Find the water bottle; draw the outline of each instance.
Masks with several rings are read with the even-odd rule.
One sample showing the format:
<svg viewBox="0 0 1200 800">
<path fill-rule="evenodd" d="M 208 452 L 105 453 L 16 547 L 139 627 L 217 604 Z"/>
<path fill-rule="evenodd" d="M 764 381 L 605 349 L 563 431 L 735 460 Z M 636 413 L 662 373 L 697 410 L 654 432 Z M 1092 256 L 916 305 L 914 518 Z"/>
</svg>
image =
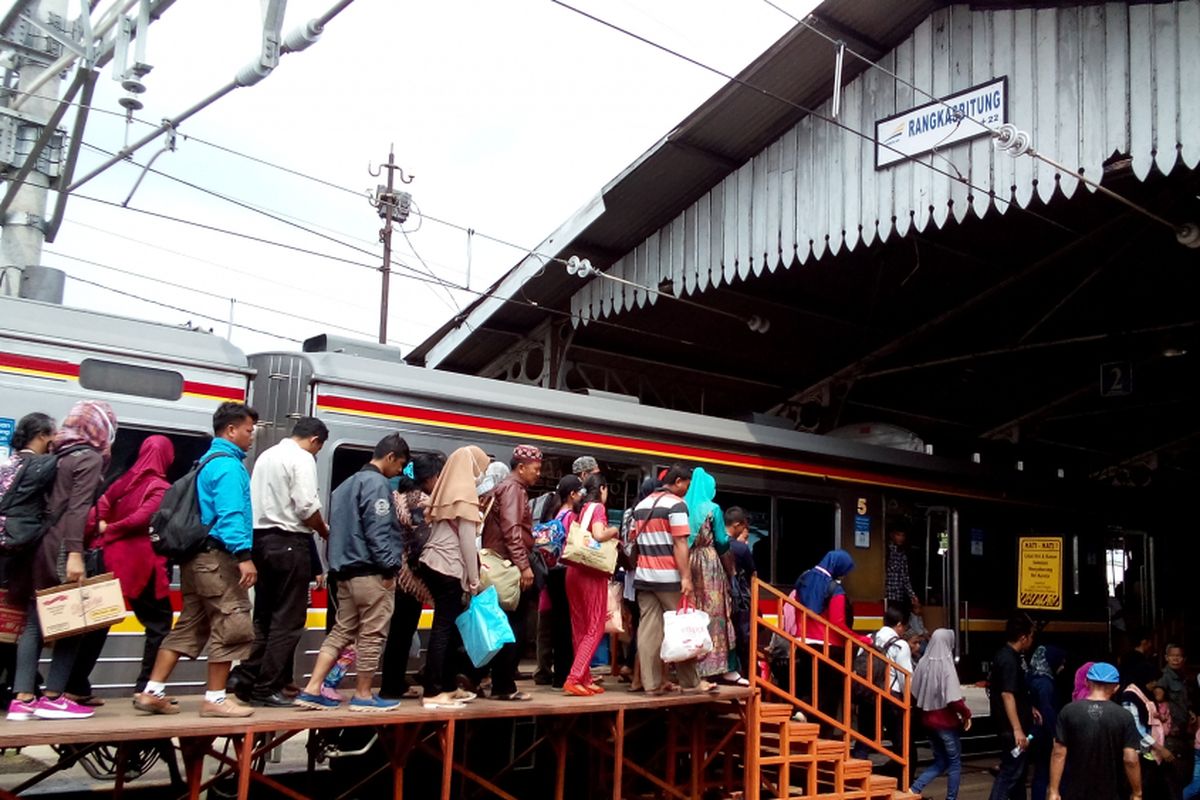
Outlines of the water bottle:
<svg viewBox="0 0 1200 800">
<path fill-rule="evenodd" d="M 1019 757 L 1022 753 L 1022 749 L 1018 744 L 1010 751 L 1010 755 L 1014 758 Z M 1033 736 L 1031 733 L 1026 736 L 1026 742 L 1032 742 Z"/>
<path fill-rule="evenodd" d="M 324 685 L 332 689 L 337 688 L 349 669 L 354 664 L 356 657 L 356 651 L 353 645 L 348 645 L 340 654 L 334 665 L 324 680 Z"/>
</svg>

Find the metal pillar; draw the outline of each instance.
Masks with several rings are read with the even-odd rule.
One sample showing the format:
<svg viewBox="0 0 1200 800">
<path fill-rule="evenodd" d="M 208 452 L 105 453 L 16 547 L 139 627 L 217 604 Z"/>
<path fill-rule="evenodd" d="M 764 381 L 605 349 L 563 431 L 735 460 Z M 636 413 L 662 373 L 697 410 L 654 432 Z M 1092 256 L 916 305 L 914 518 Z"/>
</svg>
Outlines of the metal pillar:
<svg viewBox="0 0 1200 800">
<path fill-rule="evenodd" d="M 32 269 L 40 265 L 45 234 L 44 227 L 50 175 L 35 168 L 28 173 L 14 195 L 0 222 L 0 294 L 7 296 L 25 296 L 57 302 L 62 300 L 62 277 L 40 273 L 34 277 Z M 35 92 L 24 103 L 17 130 L 20 142 L 29 146 L 40 137 L 41 127 L 35 121 L 46 122 L 59 107 L 58 97 L 61 80 L 58 74 L 46 81 L 42 73 L 58 53 L 57 45 L 52 38 L 38 30 L 39 37 L 45 44 L 43 57 L 24 52 L 18 56 L 18 90 Z M 29 13 L 40 24 L 50 29 L 66 21 L 67 0 L 39 0 Z M 28 291 L 23 291 L 23 284 L 30 278 Z"/>
</svg>

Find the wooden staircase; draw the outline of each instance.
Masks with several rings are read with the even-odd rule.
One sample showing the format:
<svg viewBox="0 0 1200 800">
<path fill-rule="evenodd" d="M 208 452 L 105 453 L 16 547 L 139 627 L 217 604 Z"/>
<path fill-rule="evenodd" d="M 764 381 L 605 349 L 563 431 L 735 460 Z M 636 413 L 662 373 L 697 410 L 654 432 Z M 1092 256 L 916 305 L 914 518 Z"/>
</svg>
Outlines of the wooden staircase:
<svg viewBox="0 0 1200 800">
<path fill-rule="evenodd" d="M 789 649 L 788 673 L 794 675 L 797 658 L 809 658 L 835 670 L 842 700 L 839 716 L 827 716 L 808 699 L 819 695 L 817 669 L 811 669 L 812 686 L 779 685 L 769 679 L 754 675 L 750 684 L 758 691 L 748 723 L 746 750 L 746 772 L 758 778 L 747 780 L 747 800 L 785 800 L 817 798 L 824 800 L 920 800 L 920 796 L 906 792 L 912 766 L 908 761 L 909 725 L 911 714 L 909 672 L 879 654 L 870 655 L 867 674 L 871 674 L 870 660 L 881 659 L 892 673 L 904 676 L 903 696 L 892 694 L 853 673 L 853 646 L 842 649 L 829 641 L 829 630 L 853 642 L 855 634 L 839 628 L 771 587 L 755 579 L 752 589 L 751 652 L 760 653 L 760 642 L 773 633 L 787 641 Z M 887 703 L 902 716 L 901 742 L 885 742 L 881 727 L 862 732 L 854 729 L 852 691 L 856 685 L 871 690 L 877 719 Z M 777 599 L 781 612 L 786 604 L 791 614 L 823 623 L 826 639 L 821 643 L 804 642 L 782 629 L 782 612 L 775 620 L 762 617 L 759 606 L 760 594 Z M 870 750 L 887 757 L 905 779 L 903 784 L 895 777 L 875 774 L 872 761 L 850 757 L 850 742 L 860 742 Z M 822 728 L 835 731 L 839 738 L 829 740 L 820 736 Z M 798 709 L 810 720 L 820 720 L 821 724 L 794 719 Z"/>
<path fill-rule="evenodd" d="M 818 798 L 837 800 L 920 800 L 920 796 L 899 789 L 897 778 L 873 774 L 870 760 L 852 758 L 844 740 L 819 739 L 820 725 L 794 721 L 795 708 L 790 704 L 762 702 L 759 706 L 760 733 L 758 762 L 762 787 L 774 797 L 783 800 Z"/>
</svg>

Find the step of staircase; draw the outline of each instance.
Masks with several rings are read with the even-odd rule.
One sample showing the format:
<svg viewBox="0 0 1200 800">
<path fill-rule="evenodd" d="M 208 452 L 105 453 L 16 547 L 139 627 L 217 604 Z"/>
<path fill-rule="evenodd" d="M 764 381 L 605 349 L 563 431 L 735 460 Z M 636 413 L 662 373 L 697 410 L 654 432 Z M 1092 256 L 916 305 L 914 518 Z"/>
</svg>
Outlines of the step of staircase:
<svg viewBox="0 0 1200 800">
<path fill-rule="evenodd" d="M 898 779 L 894 777 L 877 775 L 871 775 L 867 780 L 866 787 L 869 798 L 880 798 L 880 800 L 890 800 L 898 789 Z"/>
<path fill-rule="evenodd" d="M 891 793 L 891 800 L 922 800 L 922 795 L 901 790 L 897 790 Z"/>
<path fill-rule="evenodd" d="M 796 712 L 795 707 L 790 704 L 784 703 L 767 703 L 765 702 L 760 704 L 760 717 L 763 722 L 781 722 L 789 720 Z"/>
</svg>

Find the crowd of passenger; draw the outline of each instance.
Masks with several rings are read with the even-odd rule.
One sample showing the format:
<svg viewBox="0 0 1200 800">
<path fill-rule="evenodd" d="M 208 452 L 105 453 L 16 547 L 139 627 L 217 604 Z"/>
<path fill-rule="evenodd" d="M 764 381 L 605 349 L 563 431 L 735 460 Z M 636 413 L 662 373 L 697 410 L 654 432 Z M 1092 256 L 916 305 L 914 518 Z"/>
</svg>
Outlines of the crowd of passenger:
<svg viewBox="0 0 1200 800">
<path fill-rule="evenodd" d="M 182 609 L 172 626 L 168 560 L 152 545 L 152 522 L 167 492 L 175 453 L 170 438 L 154 435 L 142 441 L 136 462 L 106 486 L 119 421 L 107 403 L 82 400 L 59 425 L 46 414 L 29 413 L 16 426 L 10 459 L 0 462 L 0 551 L 4 552 L 5 604 L 25 611 L 25 625 L 10 655 L 8 720 L 88 718 L 104 703 L 88 683 L 106 639 L 107 629 L 56 639 L 45 678 L 38 672 L 43 643 L 36 592 L 111 572 L 147 636 L 132 703 L 140 712 L 178 714 L 181 706 L 166 690 L 179 660 L 207 655 L 202 717 L 247 717 L 256 707 L 387 711 L 409 696 L 428 707 L 459 708 L 483 695 L 497 701 L 526 702 L 533 698 L 517 684 L 519 660 L 536 643 L 538 669 L 533 679 L 577 698 L 602 693 L 605 679 L 590 670 L 597 651 L 618 630 L 623 642 L 611 655 L 632 692 L 714 692 L 721 682 L 747 686 L 750 581 L 754 573 L 745 512 L 715 505 L 716 482 L 703 468 L 670 467 L 646 482 L 629 509 L 611 509 L 607 480 L 593 456 L 580 456 L 551 493 L 537 493 L 544 455 L 532 443 L 516 446 L 508 463 L 497 462 L 475 445 L 448 454 L 412 453 L 399 433 L 381 438 L 364 467 L 336 486 L 324 508 L 315 459 L 329 435 L 324 423 L 311 417 L 298 418 L 289 436 L 259 453 L 250 472 L 243 463 L 254 442 L 258 413 L 243 403 L 226 402 L 213 413 L 213 439 L 193 476 L 199 519 L 209 530 L 197 550 L 178 562 Z M 503 578 L 512 574 L 516 599 L 504 610 L 513 638 L 479 668 L 467 657 L 457 621 L 474 597 Z M 686 604 L 708 613 L 712 650 L 702 658 L 662 664 L 663 615 Z M 562 540 L 535 535 L 556 523 L 560 531 L 582 526 L 596 543 L 617 540 L 618 565 L 614 572 L 562 559 Z M 297 674 L 296 651 L 307 625 L 312 585 L 327 590 L 329 625 L 308 679 Z M 423 608 L 434 610 L 418 686 L 410 683 L 409 658 Z M 6 547 L 2 530 L 37 526 L 33 542 Z M 337 688 L 349 670 L 355 674 L 347 697 Z"/>
<path fill-rule="evenodd" d="M 1086 661 L 1075 670 L 1073 688 L 1063 684 L 1070 653 L 1053 643 L 1037 644 L 1038 628 L 1028 615 L 1020 612 L 1006 622 L 1004 645 L 993 656 L 986 682 L 990 715 L 998 735 L 1001 754 L 988 800 L 1126 800 L 1188 800 L 1200 796 L 1200 676 L 1188 673 L 1183 644 L 1168 642 L 1157 659 L 1154 631 L 1141 627 L 1128 636 L 1128 649 L 1114 663 Z M 845 676 L 828 662 L 843 663 L 844 647 L 871 648 L 889 661 L 881 687 L 899 701 L 908 688 L 912 718 L 907 756 L 915 777 L 908 791 L 919 795 L 944 774 L 947 779 L 946 800 L 957 800 L 962 779 L 962 735 L 972 728 L 972 715 L 959 680 L 955 632 L 945 627 L 926 632 L 919 601 L 912 589 L 905 552 L 905 531 L 889 531 L 885 611 L 880 629 L 855 641 L 841 632 L 853 631 L 853 611 L 840 582 L 855 566 L 847 551 L 834 550 L 799 578 L 790 598 L 821 619 L 785 606 L 781 622 L 785 631 L 828 656 L 829 662 L 799 648 L 792 657 L 783 637 L 776 637 L 767 653 L 776 685 L 795 687 L 797 698 L 816 711 L 825 736 L 840 737 L 827 721 L 842 718 Z M 905 704 L 880 702 L 883 720 L 875 720 L 876 699 L 868 691 L 846 715 L 858 733 L 900 753 Z M 927 739 L 934 761 L 924 770 L 916 770 L 917 741 Z M 851 755 L 868 759 L 874 750 L 857 739 Z M 899 761 L 891 760 L 880 771 L 900 775 Z M 811 692 L 813 663 L 819 672 L 816 696 Z M 789 682 L 789 664 L 795 671 L 794 682 Z M 871 674 L 857 670 L 867 680 L 876 680 Z"/>
</svg>

